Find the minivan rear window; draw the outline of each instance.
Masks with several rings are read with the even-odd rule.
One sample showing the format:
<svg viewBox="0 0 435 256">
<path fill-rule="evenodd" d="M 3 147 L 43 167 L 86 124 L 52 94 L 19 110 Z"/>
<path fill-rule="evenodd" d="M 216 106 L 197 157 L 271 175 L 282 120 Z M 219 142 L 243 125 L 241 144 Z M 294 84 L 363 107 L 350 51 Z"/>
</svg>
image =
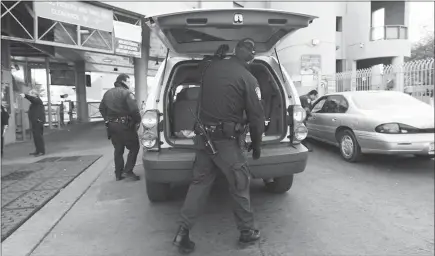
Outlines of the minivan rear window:
<svg viewBox="0 0 435 256">
<path fill-rule="evenodd" d="M 196 42 L 209 41 L 238 41 L 243 39 L 247 37 L 244 33 L 240 33 L 239 29 L 227 27 L 200 27 L 196 28 L 174 28 L 166 30 L 164 34 L 171 34 L 174 38 L 179 44 Z M 271 40 L 272 37 L 277 36 L 279 32 L 284 33 L 288 33 L 277 28 L 269 27 L 254 27 L 249 29 L 245 28 L 244 30 L 251 30 L 256 32 L 250 32 L 246 34 L 255 36 L 250 36 L 255 42 L 260 43 L 265 43 Z"/>
</svg>

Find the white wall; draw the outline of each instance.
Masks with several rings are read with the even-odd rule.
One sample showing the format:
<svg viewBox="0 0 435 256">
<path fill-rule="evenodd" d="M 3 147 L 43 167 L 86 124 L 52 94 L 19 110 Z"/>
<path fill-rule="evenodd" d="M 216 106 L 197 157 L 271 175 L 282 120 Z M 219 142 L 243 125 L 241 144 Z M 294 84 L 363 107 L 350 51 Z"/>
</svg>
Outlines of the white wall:
<svg viewBox="0 0 435 256">
<path fill-rule="evenodd" d="M 245 7 L 243 8 L 267 8 L 267 2 L 265 1 L 236 1 L 239 3 Z"/>
<path fill-rule="evenodd" d="M 351 60 L 367 59 L 371 58 L 401 56 L 410 56 L 411 44 L 409 40 L 383 40 L 371 41 L 370 37 L 371 23 L 371 2 L 347 2 L 347 12 L 343 20 L 344 41 L 342 46 L 346 48 L 345 58 Z M 409 23 L 409 4 L 405 4 L 405 25 Z M 360 46 L 362 43 L 363 47 Z"/>
<path fill-rule="evenodd" d="M 305 54 L 320 54 L 322 59 L 321 66 L 321 70 L 323 74 L 335 73 L 335 42 L 336 38 L 335 29 L 335 16 L 336 9 L 340 6 L 336 3 L 330 2 L 315 2 L 316 8 L 313 8 L 314 2 L 271 2 L 271 9 L 282 10 L 316 16 L 320 18 L 314 20 L 308 27 L 297 31 L 282 41 L 277 48 L 281 62 L 292 77 L 300 74 L 301 56 Z M 320 40 L 320 44 L 313 47 L 312 42 L 313 38 Z"/>
<path fill-rule="evenodd" d="M 201 8 L 206 9 L 216 9 L 233 8 L 233 2 L 231 1 L 223 1 L 219 2 L 207 1 L 201 1 Z"/>
</svg>

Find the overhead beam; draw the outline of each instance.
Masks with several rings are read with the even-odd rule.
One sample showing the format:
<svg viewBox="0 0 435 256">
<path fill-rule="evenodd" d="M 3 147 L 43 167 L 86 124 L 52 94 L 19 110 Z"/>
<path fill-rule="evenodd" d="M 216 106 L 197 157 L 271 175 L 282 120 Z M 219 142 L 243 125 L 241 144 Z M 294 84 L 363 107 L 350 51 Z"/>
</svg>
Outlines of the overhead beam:
<svg viewBox="0 0 435 256">
<path fill-rule="evenodd" d="M 56 58 L 55 55 L 52 54 L 44 50 L 37 46 L 32 44 L 26 43 L 26 45 L 27 45 L 34 49 L 39 51 L 44 54 L 52 58 Z"/>
</svg>

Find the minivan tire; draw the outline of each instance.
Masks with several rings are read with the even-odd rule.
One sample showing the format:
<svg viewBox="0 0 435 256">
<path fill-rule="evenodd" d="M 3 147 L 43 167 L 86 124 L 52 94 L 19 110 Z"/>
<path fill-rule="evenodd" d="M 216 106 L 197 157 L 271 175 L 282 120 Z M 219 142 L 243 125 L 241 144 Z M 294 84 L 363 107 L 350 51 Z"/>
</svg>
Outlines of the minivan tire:
<svg viewBox="0 0 435 256">
<path fill-rule="evenodd" d="M 293 174 L 288 176 L 278 177 L 274 178 L 273 181 L 269 182 L 265 182 L 265 186 L 267 191 L 274 194 L 281 194 L 285 193 L 291 189 L 293 182 L 293 177 L 294 175 Z"/>
<path fill-rule="evenodd" d="M 147 195 L 148 197 L 151 202 L 161 202 L 168 201 L 169 197 L 170 188 L 170 184 L 153 182 L 146 179 L 146 185 Z"/>
<path fill-rule="evenodd" d="M 347 129 L 342 131 L 341 131 L 338 137 L 339 139 L 339 147 L 340 153 L 342 157 L 345 161 L 353 163 L 358 162 L 361 158 L 362 155 L 360 146 L 354 134 L 351 130 Z M 347 141 L 353 143 L 350 145 L 352 150 L 350 154 L 348 156 L 344 151 L 344 140 L 349 140 Z"/>
</svg>

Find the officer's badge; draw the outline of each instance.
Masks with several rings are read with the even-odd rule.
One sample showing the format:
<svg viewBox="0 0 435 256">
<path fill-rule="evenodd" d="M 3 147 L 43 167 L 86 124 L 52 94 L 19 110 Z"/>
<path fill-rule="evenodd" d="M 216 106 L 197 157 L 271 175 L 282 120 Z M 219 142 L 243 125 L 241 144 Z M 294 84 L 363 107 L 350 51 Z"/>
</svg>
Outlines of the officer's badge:
<svg viewBox="0 0 435 256">
<path fill-rule="evenodd" d="M 261 100 L 261 91 L 259 87 L 256 87 L 255 91 L 259 100 Z"/>
</svg>

